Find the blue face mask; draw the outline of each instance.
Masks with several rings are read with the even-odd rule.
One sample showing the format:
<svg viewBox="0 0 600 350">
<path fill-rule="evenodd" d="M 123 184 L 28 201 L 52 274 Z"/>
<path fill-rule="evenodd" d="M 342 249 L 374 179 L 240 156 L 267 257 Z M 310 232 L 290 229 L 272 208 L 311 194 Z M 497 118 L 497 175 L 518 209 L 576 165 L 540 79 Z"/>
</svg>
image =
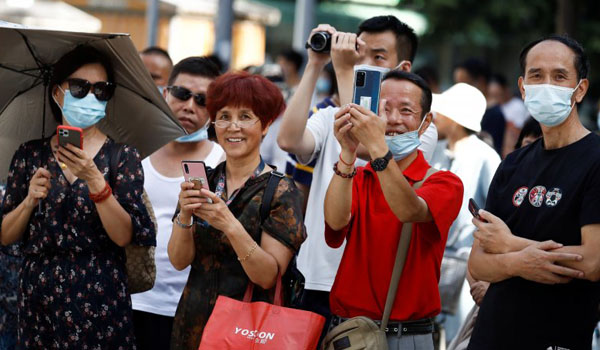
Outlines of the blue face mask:
<svg viewBox="0 0 600 350">
<path fill-rule="evenodd" d="M 323 78 L 319 78 L 317 81 L 316 86 L 316 92 L 320 94 L 328 94 L 331 88 L 331 81 L 327 79 Z"/>
<path fill-rule="evenodd" d="M 99 101 L 92 92 L 80 99 L 73 97 L 68 89 L 65 91 L 61 89 L 64 94 L 64 101 L 63 106 L 61 109 L 64 116 L 69 125 L 85 129 L 90 127 L 96 124 L 105 117 L 106 113 L 105 113 L 107 101 Z"/>
<path fill-rule="evenodd" d="M 572 95 L 579 85 L 581 80 L 575 88 L 564 87 L 548 84 L 523 85 L 525 92 L 525 99 L 524 104 L 534 119 L 545 126 L 552 127 L 562 124 L 568 117 L 574 105 L 571 102 Z"/>
<path fill-rule="evenodd" d="M 182 136 L 176 139 L 175 141 L 181 143 L 186 143 L 199 142 L 208 139 L 208 128 L 209 122 L 207 122 L 203 127 L 192 133 L 187 135 Z"/>
<path fill-rule="evenodd" d="M 417 130 L 406 132 L 402 134 L 393 136 L 385 136 L 385 141 L 393 155 L 394 160 L 397 161 L 401 160 L 405 158 L 418 148 L 421 144 L 419 137 L 419 132 L 426 118 L 423 118 L 421 123 Z"/>
</svg>

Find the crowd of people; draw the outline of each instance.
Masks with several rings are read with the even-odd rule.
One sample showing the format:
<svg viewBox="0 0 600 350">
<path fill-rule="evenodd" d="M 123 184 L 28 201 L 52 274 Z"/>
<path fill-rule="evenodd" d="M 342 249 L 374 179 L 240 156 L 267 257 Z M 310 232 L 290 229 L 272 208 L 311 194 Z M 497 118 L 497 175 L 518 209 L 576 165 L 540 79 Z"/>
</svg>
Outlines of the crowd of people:
<svg viewBox="0 0 600 350">
<path fill-rule="evenodd" d="M 241 301 L 249 284 L 255 284 L 253 300 L 271 302 L 274 285 L 289 270 L 302 277 L 302 288 L 288 306 L 317 313 L 326 319 L 321 336 L 323 349 L 344 349 L 326 335 L 351 318 L 363 316 L 388 326 L 383 330 L 389 349 L 504 349 L 590 349 L 600 304 L 600 213 L 600 138 L 581 124 L 577 108 L 589 90 L 589 63 L 581 44 L 565 35 L 551 35 L 527 44 L 516 61 L 521 70 L 516 97 L 502 75 L 493 74 L 485 61 L 473 57 L 454 66 L 452 86 L 441 92 L 435 70 L 426 66 L 412 73 L 419 40 L 411 27 L 392 16 L 377 16 L 362 22 L 355 33 L 342 32 L 322 23 L 310 33 L 327 32 L 332 43 L 327 53 L 307 48 L 306 56 L 288 49 L 277 58 L 283 79 L 275 79 L 255 68 L 225 72 L 214 57 L 188 57 L 174 65 L 167 51 L 154 46 L 141 52 L 139 56 L 176 119 L 188 134 L 173 140 L 143 160 L 134 147 L 117 143 L 97 127 L 115 90 L 113 66 L 101 52 L 84 45 L 64 55 L 54 66 L 48 97 L 57 124 L 82 128 L 86 146 L 59 145 L 56 135 L 22 144 L 13 156 L 0 209 L 0 349 L 197 349 L 219 294 Z M 129 290 L 124 246 L 155 246 L 156 277 L 152 289 L 134 295 Z M 356 64 L 385 68 L 377 112 L 352 102 Z M 207 168 L 207 187 L 200 189 L 183 177 L 182 161 L 203 161 Z M 399 243 L 407 246 L 396 288 L 390 288 Z M 449 290 L 441 290 L 440 281 L 455 278 Z M 396 301 L 386 309 L 390 289 Z M 117 163 L 114 179 L 109 169 Z M 274 182 L 272 198 L 266 194 Z"/>
</svg>

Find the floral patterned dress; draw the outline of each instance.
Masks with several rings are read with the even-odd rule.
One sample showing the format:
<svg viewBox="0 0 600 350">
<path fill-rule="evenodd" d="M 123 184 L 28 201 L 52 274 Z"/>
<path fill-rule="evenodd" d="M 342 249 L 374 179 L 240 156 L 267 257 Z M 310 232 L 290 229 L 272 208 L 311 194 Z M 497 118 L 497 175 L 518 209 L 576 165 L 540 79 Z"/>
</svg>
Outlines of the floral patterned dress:
<svg viewBox="0 0 600 350">
<path fill-rule="evenodd" d="M 171 349 L 184 350 L 197 350 L 200 342 L 205 325 L 214 307 L 218 294 L 241 300 L 248 284 L 249 280 L 230 243 L 224 233 L 202 222 L 198 222 L 195 226 L 194 238 L 196 250 L 190 273 L 176 312 L 171 340 Z M 280 181 L 274 195 L 269 216 L 261 223 L 260 210 L 263 195 L 270 174 L 266 173 L 248 180 L 229 204 L 229 209 L 255 241 L 259 242 L 263 230 L 294 252 L 298 250 L 306 235 L 302 212 L 302 196 L 291 179 L 285 178 Z M 212 191 L 216 188 L 222 173 L 225 171 L 225 161 L 212 170 L 208 170 L 208 180 Z M 254 300 L 270 301 L 269 292 L 255 286 L 253 296 Z M 226 196 L 226 189 L 221 197 Z"/>
<path fill-rule="evenodd" d="M 124 250 L 111 240 L 104 229 L 94 204 L 90 199 L 87 185 L 81 178 L 70 184 L 65 178 L 51 151 L 49 139 L 28 142 L 20 146 L 13 158 L 8 176 L 7 185 L 2 211 L 4 216 L 17 207 L 26 197 L 30 180 L 41 163 L 51 174 L 51 188 L 47 197 L 43 200 L 41 214 L 36 208 L 32 214 L 21 243 L 23 256 L 19 287 L 19 321 L 18 330 L 20 347 L 28 349 L 135 349 L 132 321 L 131 300 L 128 292 Z M 116 180 L 112 184 L 114 196 L 131 217 L 133 232 L 133 243 L 140 245 L 155 245 L 155 231 L 141 197 L 143 189 L 143 172 L 138 152 L 133 147 L 124 147 L 119 160 Z M 118 147 L 115 142 L 108 138 L 93 160 L 107 180 L 111 154 L 117 154 L 112 147 Z"/>
</svg>

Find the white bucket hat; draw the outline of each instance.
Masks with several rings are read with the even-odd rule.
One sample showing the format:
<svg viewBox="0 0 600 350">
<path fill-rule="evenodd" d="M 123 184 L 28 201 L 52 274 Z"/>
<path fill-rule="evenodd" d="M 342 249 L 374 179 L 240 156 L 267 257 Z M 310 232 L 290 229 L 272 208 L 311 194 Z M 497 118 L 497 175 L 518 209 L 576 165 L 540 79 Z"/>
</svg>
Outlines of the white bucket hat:
<svg viewBox="0 0 600 350">
<path fill-rule="evenodd" d="M 466 128 L 477 132 L 481 131 L 481 121 L 486 109 L 486 99 L 480 90 L 468 84 L 462 83 L 458 83 L 448 89 L 441 94 L 433 94 L 431 110 L 441 114 L 449 118 L 455 122 Z"/>
</svg>

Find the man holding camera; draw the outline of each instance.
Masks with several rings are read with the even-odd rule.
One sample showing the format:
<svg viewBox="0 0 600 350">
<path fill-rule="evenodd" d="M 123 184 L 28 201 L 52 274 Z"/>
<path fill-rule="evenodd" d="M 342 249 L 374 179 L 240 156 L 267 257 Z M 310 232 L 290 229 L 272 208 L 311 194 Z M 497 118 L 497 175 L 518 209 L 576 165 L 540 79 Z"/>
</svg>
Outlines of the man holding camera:
<svg viewBox="0 0 600 350">
<path fill-rule="evenodd" d="M 411 225 L 412 233 L 388 325 L 385 331 L 389 349 L 433 349 L 433 318 L 441 311 L 438 285 L 440 266 L 449 229 L 461 208 L 463 188 L 460 178 L 448 171 L 433 172 L 419 149 L 419 137 L 430 125 L 432 118 L 430 110 L 433 95 L 424 80 L 415 74 L 396 70 L 386 74 L 382 83 L 379 116 L 361 106 L 350 104 L 340 109 L 335 115 L 334 133 L 341 146 L 338 160 L 333 167 L 335 173 L 329 185 L 324 203 L 326 225 L 325 238 L 329 247 L 338 248 L 347 240 L 342 260 L 330 296 L 333 327 L 352 317 L 365 316 L 377 321 L 382 319 L 399 241 L 404 234 L 404 225 Z M 359 142 L 366 148 L 372 160 L 366 167 L 355 167 Z"/>
<path fill-rule="evenodd" d="M 329 295 L 344 249 L 332 249 L 327 246 L 324 236 L 325 228 L 324 224 L 323 203 L 327 186 L 333 175 L 332 165 L 337 161 L 341 148 L 333 133 L 334 115 L 339 108 L 330 107 L 320 110 L 308 120 L 308 114 L 311 100 L 316 83 L 322 69 L 332 59 L 336 74 L 341 105 L 351 102 L 353 90 L 354 64 L 365 64 L 387 68 L 409 71 L 417 49 L 417 38 L 413 30 L 393 16 L 378 16 L 364 21 L 359 27 L 358 34 L 337 32 L 334 28 L 328 25 L 320 25 L 312 31 L 311 37 L 319 32 L 328 33 L 331 39 L 330 52 L 318 52 L 308 49 L 308 62 L 297 90 L 284 113 L 278 137 L 278 143 L 281 148 L 296 155 L 300 162 L 308 163 L 316 159 L 313 175 L 313 182 L 309 194 L 305 218 L 308 236 L 300 250 L 297 262 L 299 270 L 304 274 L 306 281 L 304 294 L 300 301 L 302 307 L 330 318 L 329 303 Z M 426 155 L 432 154 L 437 140 L 437 132 L 431 126 L 421 139 Z"/>
</svg>

